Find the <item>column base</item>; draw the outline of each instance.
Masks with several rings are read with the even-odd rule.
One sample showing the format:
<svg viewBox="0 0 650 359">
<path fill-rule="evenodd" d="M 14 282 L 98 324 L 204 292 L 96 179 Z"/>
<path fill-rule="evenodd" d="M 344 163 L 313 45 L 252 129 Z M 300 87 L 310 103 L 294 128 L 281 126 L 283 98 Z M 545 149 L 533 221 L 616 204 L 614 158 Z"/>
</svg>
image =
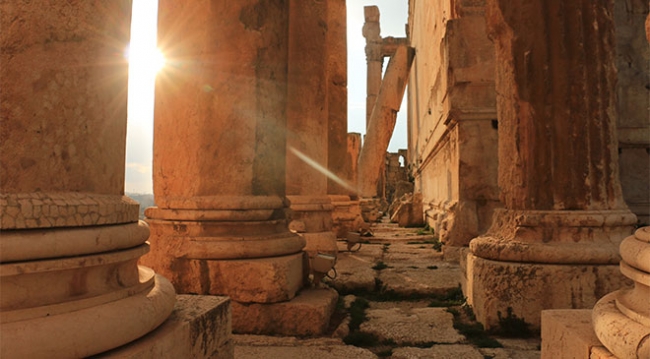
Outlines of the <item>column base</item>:
<svg viewBox="0 0 650 359">
<path fill-rule="evenodd" d="M 330 319 L 335 309 L 338 298 L 338 293 L 331 289 L 308 289 L 301 291 L 292 301 L 271 304 L 243 303 L 232 301 L 232 310 L 233 332 L 245 334 L 258 334 L 292 336 L 311 336 L 324 334 L 329 325 Z"/>
<path fill-rule="evenodd" d="M 604 297 L 594 306 L 592 315 L 593 325 L 596 334 L 605 347 L 615 355 L 620 358 L 650 358 L 650 327 L 644 325 L 632 319 L 621 312 L 619 303 L 617 303 L 624 291 L 623 289 L 609 294 Z M 650 299 L 646 298 L 646 301 L 650 303 Z"/>
<path fill-rule="evenodd" d="M 349 196 L 334 195 L 330 195 L 330 200 L 331 198 L 333 206 L 332 217 L 332 230 L 335 234 L 337 238 L 346 238 L 348 232 L 357 232 L 363 224 L 363 220 L 361 216 L 361 210 L 359 205 L 359 201 L 352 201 Z"/>
<path fill-rule="evenodd" d="M 377 198 L 362 198 L 360 201 L 360 205 L 362 218 L 365 222 L 372 223 L 376 222 L 380 219 L 382 214 L 380 211 L 381 204 L 381 200 Z"/>
<path fill-rule="evenodd" d="M 303 252 L 294 254 L 267 258 L 247 259 L 221 260 L 179 258 L 165 257 L 164 262 L 160 261 L 150 264 L 155 267 L 157 272 L 170 279 L 178 293 L 187 294 L 216 295 L 229 296 L 234 301 L 249 303 L 272 303 L 286 301 L 292 299 L 301 288 L 303 284 Z M 148 255 L 142 257 L 141 262 L 149 263 Z"/>
<path fill-rule="evenodd" d="M 541 311 L 547 309 L 574 309 L 591 308 L 601 296 L 631 282 L 620 273 L 618 265 L 570 264 L 552 264 L 517 262 L 506 262 L 484 259 L 468 253 L 467 260 L 467 292 L 468 302 L 472 305 L 478 321 L 484 324 L 487 329 L 498 327 L 499 323 L 498 313 L 505 317 L 509 307 L 515 315 L 529 323 L 532 330 L 540 329 Z"/>
<path fill-rule="evenodd" d="M 152 286 L 145 291 L 93 306 L 94 298 L 41 307 L 3 312 L 0 336 L 3 344 L 0 348 L 0 358 L 21 358 L 86 357 L 115 348 L 139 338 L 152 331 L 167 319 L 171 312 L 175 301 L 174 289 L 168 281 L 159 275 L 152 277 Z M 49 315 L 51 311 L 55 313 L 63 309 L 67 310 L 58 314 Z M 18 317 L 29 319 L 12 321 Z"/>
<path fill-rule="evenodd" d="M 234 344 L 231 333 L 232 329 L 230 301 L 227 297 L 178 295 L 174 310 L 168 319 L 160 327 L 143 337 L 119 348 L 98 355 L 94 358 L 118 358 L 123 359 L 134 358 L 155 358 L 164 359 L 187 358 L 234 358 Z"/>
</svg>

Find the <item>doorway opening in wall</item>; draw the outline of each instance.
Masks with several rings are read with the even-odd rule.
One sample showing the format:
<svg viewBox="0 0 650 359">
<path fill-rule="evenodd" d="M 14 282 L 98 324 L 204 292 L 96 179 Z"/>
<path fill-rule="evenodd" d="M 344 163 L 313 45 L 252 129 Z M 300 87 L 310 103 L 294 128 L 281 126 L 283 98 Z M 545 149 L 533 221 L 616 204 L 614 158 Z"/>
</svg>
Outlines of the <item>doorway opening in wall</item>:
<svg viewBox="0 0 650 359">
<path fill-rule="evenodd" d="M 154 88 L 155 77 L 157 73 L 165 64 L 164 56 L 156 47 L 157 20 L 158 0 L 133 0 L 133 8 L 131 26 L 131 40 L 125 51 L 129 64 L 128 95 L 127 136 L 126 161 L 125 190 L 126 194 L 140 203 L 140 213 L 142 219 L 144 208 L 153 206 L 152 175 Z"/>
<path fill-rule="evenodd" d="M 364 6 L 378 6 L 380 14 L 381 37 L 389 37 L 402 38 L 406 37 L 406 25 L 408 21 L 408 0 L 347 0 L 347 42 L 348 64 L 348 132 L 356 132 L 365 135 L 366 129 L 366 81 L 367 67 L 365 53 L 365 47 L 366 41 L 362 34 L 362 30 L 364 23 Z M 407 142 L 406 90 L 402 103 L 402 107 L 398 113 L 395 128 L 388 148 L 388 152 L 396 152 L 400 149 L 407 149 Z M 389 59 L 385 57 L 382 71 L 385 72 Z"/>
</svg>

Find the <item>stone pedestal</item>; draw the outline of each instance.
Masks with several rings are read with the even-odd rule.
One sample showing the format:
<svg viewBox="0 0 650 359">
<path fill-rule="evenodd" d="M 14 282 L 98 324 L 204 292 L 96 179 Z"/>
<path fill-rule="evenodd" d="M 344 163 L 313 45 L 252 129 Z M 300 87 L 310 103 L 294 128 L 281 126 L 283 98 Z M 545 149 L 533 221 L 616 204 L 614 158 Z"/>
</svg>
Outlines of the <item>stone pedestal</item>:
<svg viewBox="0 0 650 359">
<path fill-rule="evenodd" d="M 604 346 L 612 353 L 620 358 L 643 358 L 650 357 L 650 227 L 642 227 L 636 231 L 634 235 L 626 238 L 621 244 L 620 250 L 622 258 L 620 265 L 620 272 L 634 282 L 634 288 L 619 290 L 605 296 L 594 306 L 592 315 L 594 328 L 596 334 Z"/>
<path fill-rule="evenodd" d="M 233 301 L 264 303 L 287 301 L 294 297 L 302 285 L 304 239 L 288 231 L 284 210 L 286 130 L 287 64 L 289 6 L 281 1 L 266 2 L 263 8 L 255 1 L 205 3 L 160 1 L 158 24 L 159 47 L 166 54 L 169 66 L 158 75 L 156 83 L 154 137 L 154 195 L 157 206 L 146 210 L 151 227 L 151 253 L 141 261 L 168 275 L 179 292 L 230 296 Z"/>
<path fill-rule="evenodd" d="M 0 337 L 2 341 L 0 356 L 4 358 L 83 357 L 94 355 L 128 343 L 151 332 L 169 317 L 175 302 L 174 289 L 168 281 L 148 268 L 137 265 L 138 259 L 148 251 L 148 226 L 138 220 L 138 203 L 122 195 L 124 187 L 127 87 L 127 64 L 122 54 L 129 40 L 130 2 L 77 3 L 21 3 L 0 5 L 3 23 L 9 18 L 14 25 L 5 28 L 0 35 L 3 50 L 0 69 L 0 100 L 3 116 L 0 137 L 0 232 Z"/>
<path fill-rule="evenodd" d="M 509 306 L 518 317 L 538 328 L 541 309 L 588 308 L 609 288 L 622 286 L 622 278 L 616 278 L 614 269 L 620 259 L 617 250 L 619 242 L 632 231 L 636 220 L 623 201 L 618 175 L 615 112 L 613 44 L 614 33 L 611 2 L 516 1 L 492 0 L 487 2 L 487 24 L 496 47 L 497 81 L 497 106 L 499 118 L 499 181 L 504 209 L 495 211 L 492 225 L 486 234 L 471 241 L 468 263 L 468 297 L 479 320 L 489 328 L 498 325 L 498 311 L 504 315 Z"/>
<path fill-rule="evenodd" d="M 189 358 L 233 358 L 235 345 L 232 335 L 232 326 L 230 300 L 224 297 L 208 296 L 178 295 L 176 304 L 170 317 L 158 328 L 138 340 L 118 348 L 93 357 L 93 358 L 116 359 L 134 359 L 145 358 L 166 359 Z"/>
</svg>

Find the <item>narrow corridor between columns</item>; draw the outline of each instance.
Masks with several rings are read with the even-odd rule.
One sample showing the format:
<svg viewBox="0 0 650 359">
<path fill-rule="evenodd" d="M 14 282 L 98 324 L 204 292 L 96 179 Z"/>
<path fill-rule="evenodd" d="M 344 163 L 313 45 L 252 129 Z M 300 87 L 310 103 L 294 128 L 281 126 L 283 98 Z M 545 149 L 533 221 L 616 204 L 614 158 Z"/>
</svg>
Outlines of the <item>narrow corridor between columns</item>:
<svg viewBox="0 0 650 359">
<path fill-rule="evenodd" d="M 458 262 L 444 257 L 437 236 L 428 228 L 401 228 L 384 217 L 380 223 L 372 224 L 373 236 L 361 237 L 361 247 L 350 252 L 345 241 L 338 241 L 339 252 L 335 279 L 325 280 L 324 286 L 332 287 L 339 292 L 339 300 L 328 330 L 324 335 L 313 337 L 288 337 L 234 334 L 236 359 L 273 358 L 401 358 L 458 358 L 531 359 L 540 357 L 540 334 L 527 331 L 525 320 L 503 313 L 503 327 L 489 332 L 482 330 L 482 326 L 473 320 L 471 307 L 465 303 L 460 281 L 464 275 Z"/>
</svg>

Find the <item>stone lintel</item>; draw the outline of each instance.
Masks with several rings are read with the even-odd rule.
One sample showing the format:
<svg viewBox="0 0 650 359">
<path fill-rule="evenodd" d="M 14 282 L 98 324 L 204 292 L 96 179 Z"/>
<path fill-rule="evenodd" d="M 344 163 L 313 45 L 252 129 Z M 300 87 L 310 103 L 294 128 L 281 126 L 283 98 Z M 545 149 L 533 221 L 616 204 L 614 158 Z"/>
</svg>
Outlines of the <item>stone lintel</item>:
<svg viewBox="0 0 650 359">
<path fill-rule="evenodd" d="M 181 358 L 222 358 L 226 359 L 234 357 L 234 344 L 231 333 L 232 329 L 230 301 L 227 297 L 184 295 L 177 295 L 175 308 L 169 318 L 158 328 L 140 339 L 110 351 L 97 355 L 96 358 L 103 358 L 107 359 L 116 358 L 126 359 L 147 358 L 172 359 Z"/>
<path fill-rule="evenodd" d="M 307 336 L 322 335 L 327 330 L 331 316 L 334 312 L 338 296 L 337 292 L 331 289 L 320 289 L 305 289 L 290 301 L 272 304 L 249 304 L 232 301 L 232 310 L 233 332 L 238 333 L 295 336 Z"/>
<path fill-rule="evenodd" d="M 608 293 L 631 283 L 619 272 L 619 265 L 568 264 L 550 264 L 496 261 L 485 259 L 469 254 L 467 258 L 467 274 L 466 295 L 476 314 L 478 320 L 488 329 L 499 326 L 498 312 L 505 317 L 509 306 L 517 317 L 522 318 L 535 330 L 540 328 L 541 311 L 548 309 L 581 309 L 593 307 L 597 300 Z"/>
</svg>

